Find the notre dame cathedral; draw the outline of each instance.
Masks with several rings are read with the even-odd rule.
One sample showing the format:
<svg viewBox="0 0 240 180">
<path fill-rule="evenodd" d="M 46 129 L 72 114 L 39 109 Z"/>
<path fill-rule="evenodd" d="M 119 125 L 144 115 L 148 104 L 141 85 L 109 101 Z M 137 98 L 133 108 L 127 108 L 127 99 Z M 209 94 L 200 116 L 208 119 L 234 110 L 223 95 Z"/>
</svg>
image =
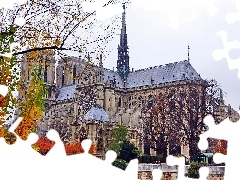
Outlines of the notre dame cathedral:
<svg viewBox="0 0 240 180">
<path fill-rule="evenodd" d="M 158 94 L 165 91 L 169 91 L 177 87 L 176 95 L 183 91 L 188 92 L 188 90 L 194 87 L 201 92 L 203 80 L 190 63 L 189 59 L 158 66 L 137 70 L 130 70 L 125 17 L 125 5 L 123 5 L 124 11 L 122 15 L 122 26 L 118 50 L 117 71 L 104 68 L 102 56 L 99 56 L 99 64 L 95 65 L 91 63 L 91 59 L 81 59 L 74 57 L 69 57 L 64 60 L 58 61 L 57 67 L 55 59 L 50 59 L 50 63 L 43 75 L 46 82 L 50 86 L 48 94 L 45 113 L 38 126 L 39 131 L 39 135 L 46 133 L 49 129 L 54 128 L 59 132 L 64 143 L 69 143 L 82 140 L 87 138 L 92 140 L 97 147 L 98 151 L 97 157 L 105 154 L 107 148 L 107 144 L 111 141 L 110 130 L 117 125 L 124 125 L 128 127 L 131 141 L 145 154 L 158 154 L 155 150 L 144 144 L 143 129 L 143 120 L 145 115 L 142 111 L 143 107 L 151 107 L 153 104 L 153 98 Z M 188 157 L 189 146 L 182 146 L 178 152 Z M 31 76 L 26 63 L 22 65 L 22 71 L 28 74 L 29 80 Z M 169 154 L 170 149 L 167 150 Z M 221 107 L 226 108 L 226 106 Z"/>
</svg>

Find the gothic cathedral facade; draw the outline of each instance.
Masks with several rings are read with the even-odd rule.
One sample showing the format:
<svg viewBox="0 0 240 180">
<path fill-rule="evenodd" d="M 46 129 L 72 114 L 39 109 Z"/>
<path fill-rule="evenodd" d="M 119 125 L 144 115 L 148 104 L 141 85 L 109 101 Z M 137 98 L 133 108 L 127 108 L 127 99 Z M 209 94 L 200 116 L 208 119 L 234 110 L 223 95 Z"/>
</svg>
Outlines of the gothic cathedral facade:
<svg viewBox="0 0 240 180">
<path fill-rule="evenodd" d="M 97 147 L 99 156 L 104 155 L 107 149 L 107 144 L 111 141 L 110 130 L 117 125 L 124 125 L 128 127 L 130 135 L 131 142 L 135 144 L 143 153 L 152 155 L 160 153 L 153 149 L 143 141 L 148 135 L 143 136 L 143 120 L 146 115 L 142 112 L 143 107 L 149 107 L 153 106 L 153 98 L 158 94 L 162 92 L 175 90 L 177 96 L 183 91 L 187 92 L 191 89 L 197 89 L 200 93 L 203 86 L 203 80 L 190 63 L 189 59 L 181 61 L 138 70 L 130 70 L 129 63 L 128 47 L 125 17 L 125 6 L 123 6 L 124 10 L 122 17 L 122 26 L 120 40 L 118 47 L 117 71 L 104 68 L 103 65 L 102 55 L 99 56 L 99 62 L 96 66 L 92 63 L 90 57 L 84 60 L 74 57 L 69 57 L 63 60 L 58 61 L 58 65 L 55 67 L 55 58 L 47 58 L 48 65 L 45 70 L 44 75 L 45 82 L 49 85 L 49 89 L 44 116 L 38 126 L 40 135 L 46 133 L 49 129 L 54 128 L 59 132 L 62 139 L 65 143 L 69 143 L 82 140 L 87 138 L 92 140 Z M 188 146 L 182 146 L 178 152 L 188 157 Z M 22 63 L 22 72 L 28 73 L 29 80 L 31 75 L 27 70 L 27 63 Z M 167 149 L 168 153 L 170 153 L 170 149 Z"/>
</svg>

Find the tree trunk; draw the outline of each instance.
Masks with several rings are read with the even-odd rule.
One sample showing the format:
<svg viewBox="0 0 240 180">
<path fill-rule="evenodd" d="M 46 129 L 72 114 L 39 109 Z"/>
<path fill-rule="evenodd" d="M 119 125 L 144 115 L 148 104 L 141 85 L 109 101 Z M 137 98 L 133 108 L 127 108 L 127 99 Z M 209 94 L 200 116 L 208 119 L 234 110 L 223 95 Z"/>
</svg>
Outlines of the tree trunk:
<svg viewBox="0 0 240 180">
<path fill-rule="evenodd" d="M 197 155 L 200 154 L 201 151 L 200 150 L 198 147 L 198 143 L 199 141 L 198 139 L 200 138 L 194 137 L 193 137 L 191 141 L 190 139 L 189 146 L 189 150 L 190 162 L 192 162 Z"/>
<path fill-rule="evenodd" d="M 162 141 L 157 143 L 156 152 L 157 155 L 161 155 L 163 157 L 164 161 L 164 164 L 166 162 L 167 152 L 167 144 L 164 140 Z"/>
</svg>

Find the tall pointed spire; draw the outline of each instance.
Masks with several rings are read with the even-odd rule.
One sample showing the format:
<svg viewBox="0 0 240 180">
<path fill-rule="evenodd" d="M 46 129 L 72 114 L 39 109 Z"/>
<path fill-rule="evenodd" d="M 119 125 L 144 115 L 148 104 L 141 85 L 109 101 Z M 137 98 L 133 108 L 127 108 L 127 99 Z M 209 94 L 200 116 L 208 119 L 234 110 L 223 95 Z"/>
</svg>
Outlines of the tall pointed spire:
<svg viewBox="0 0 240 180">
<path fill-rule="evenodd" d="M 188 45 L 188 61 L 190 61 L 189 50 L 190 50 L 189 43 Z"/>
<path fill-rule="evenodd" d="M 118 52 L 117 69 L 119 74 L 121 78 L 122 78 L 125 82 L 127 78 L 129 73 L 130 73 L 129 61 L 128 46 L 127 42 L 126 25 L 126 19 L 125 4 L 123 4 L 122 22 L 122 26 L 120 38 L 120 44 L 118 46 Z"/>
</svg>

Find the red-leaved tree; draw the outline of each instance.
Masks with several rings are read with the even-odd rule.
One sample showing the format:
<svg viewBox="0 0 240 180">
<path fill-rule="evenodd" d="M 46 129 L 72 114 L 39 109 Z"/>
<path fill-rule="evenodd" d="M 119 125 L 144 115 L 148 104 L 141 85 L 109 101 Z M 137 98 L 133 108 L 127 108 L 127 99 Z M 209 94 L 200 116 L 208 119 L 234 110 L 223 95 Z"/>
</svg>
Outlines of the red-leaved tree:
<svg viewBox="0 0 240 180">
<path fill-rule="evenodd" d="M 225 140 L 216 140 L 215 147 L 214 145 L 213 153 L 221 153 L 226 155 L 227 153 L 227 141 Z"/>
<path fill-rule="evenodd" d="M 45 155 L 49 152 L 52 147 L 54 146 L 55 142 L 50 140 L 45 136 L 44 137 L 40 137 L 38 141 L 33 145 L 34 149 L 38 151 L 40 154 Z M 65 146 L 66 154 L 68 155 L 79 154 L 84 152 L 84 151 L 81 145 L 81 142 L 75 142 L 77 143 L 67 144 L 63 145 Z M 95 155 L 96 153 L 96 146 L 93 144 L 92 144 L 89 151 L 90 154 Z"/>
</svg>

